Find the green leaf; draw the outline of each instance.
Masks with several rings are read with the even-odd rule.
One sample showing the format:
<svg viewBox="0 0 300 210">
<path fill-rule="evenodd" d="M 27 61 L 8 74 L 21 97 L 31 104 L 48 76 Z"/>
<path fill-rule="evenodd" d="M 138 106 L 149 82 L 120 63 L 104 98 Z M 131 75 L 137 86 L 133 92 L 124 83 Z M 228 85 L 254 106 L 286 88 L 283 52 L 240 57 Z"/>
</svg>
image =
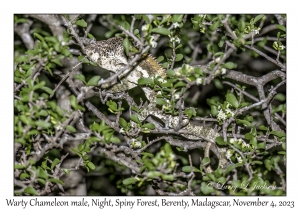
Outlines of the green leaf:
<svg viewBox="0 0 300 210">
<path fill-rule="evenodd" d="M 281 25 L 276 25 L 276 29 L 277 28 L 285 32 L 286 32 L 286 30 L 285 26 Z"/>
<path fill-rule="evenodd" d="M 215 31 L 219 24 L 219 21 L 215 21 L 212 25 L 209 26 L 209 28 L 211 31 Z"/>
<path fill-rule="evenodd" d="M 255 147 L 257 147 L 257 138 L 256 137 L 252 137 L 250 140 L 250 144 L 254 146 Z"/>
<path fill-rule="evenodd" d="M 80 19 L 76 21 L 75 24 L 82 27 L 87 27 L 87 23 L 84 21 L 86 20 Z"/>
<path fill-rule="evenodd" d="M 167 105 L 168 104 L 164 99 L 160 98 L 156 98 L 156 103 L 161 106 L 163 105 Z"/>
<path fill-rule="evenodd" d="M 257 149 L 266 149 L 266 142 L 262 142 L 262 143 L 257 144 Z"/>
<path fill-rule="evenodd" d="M 53 95 L 54 94 L 53 90 L 48 87 L 44 86 L 44 87 L 39 88 L 43 90 L 46 92 L 50 95 Z"/>
<path fill-rule="evenodd" d="M 205 166 L 209 164 L 210 162 L 210 158 L 209 157 L 205 157 L 202 162 L 203 165 Z"/>
<path fill-rule="evenodd" d="M 186 114 L 187 115 L 189 119 L 193 116 L 196 116 L 196 112 L 194 108 L 188 108 L 184 110 L 184 114 Z"/>
<path fill-rule="evenodd" d="M 25 165 L 15 164 L 14 167 L 14 169 L 23 169 L 27 167 Z"/>
<path fill-rule="evenodd" d="M 160 177 L 164 180 L 173 181 L 174 179 L 174 175 L 164 174 Z"/>
<path fill-rule="evenodd" d="M 68 126 L 67 124 L 66 129 L 73 133 L 77 132 L 76 131 L 76 130 L 73 126 L 69 125 Z"/>
<path fill-rule="evenodd" d="M 42 178 L 47 180 L 48 178 L 48 172 L 47 174 L 46 170 L 42 169 L 44 168 L 38 167 L 38 174 L 37 172 L 38 177 Z M 48 166 L 44 166 L 42 167 L 48 168 Z"/>
<path fill-rule="evenodd" d="M 28 117 L 24 116 L 26 115 L 22 115 L 21 114 L 20 119 L 24 124 L 30 125 L 32 122 L 32 120 Z"/>
<path fill-rule="evenodd" d="M 282 146 L 283 150 L 286 150 L 286 143 L 283 143 Z"/>
<path fill-rule="evenodd" d="M 252 23 L 254 24 L 255 23 L 264 17 L 264 15 L 259 15 L 255 17 Z"/>
<path fill-rule="evenodd" d="M 36 90 L 44 86 L 45 86 L 45 81 L 43 81 L 37 84 L 33 87 L 33 90 Z"/>
<path fill-rule="evenodd" d="M 200 189 L 201 191 L 204 195 L 208 195 L 216 191 L 215 190 L 212 186 L 211 186 L 208 184 L 204 182 L 202 182 L 201 185 Z"/>
<path fill-rule="evenodd" d="M 125 119 L 121 117 L 119 121 L 120 125 L 124 128 L 127 128 L 128 126 L 128 124 Z"/>
<path fill-rule="evenodd" d="M 106 102 L 106 105 L 110 107 L 109 108 L 113 110 L 113 111 L 117 110 L 117 103 L 111 100 L 110 100 Z"/>
<path fill-rule="evenodd" d="M 24 189 L 24 192 L 29 194 L 32 195 L 38 196 L 38 194 L 36 190 L 35 189 L 31 187 L 28 187 Z"/>
<path fill-rule="evenodd" d="M 132 177 L 125 179 L 121 182 L 125 185 L 130 185 L 136 183 L 138 180 L 136 178 Z"/>
<path fill-rule="evenodd" d="M 154 33 L 156 33 L 164 35 L 169 35 L 170 34 L 170 30 L 169 30 L 166 28 L 153 28 L 152 31 Z"/>
<path fill-rule="evenodd" d="M 61 180 L 54 178 L 50 178 L 49 181 L 55 183 L 59 184 L 63 186 L 66 184 Z"/>
<path fill-rule="evenodd" d="M 79 57 L 78 55 L 78 60 L 84 63 L 89 63 L 89 61 L 85 56 L 81 55 Z"/>
<path fill-rule="evenodd" d="M 269 159 L 265 160 L 264 159 L 264 164 L 265 166 L 268 170 L 269 172 L 272 168 L 272 164 L 271 160 L 267 160 Z"/>
<path fill-rule="evenodd" d="M 91 169 L 94 170 L 96 168 L 94 164 L 92 162 L 88 162 L 87 166 Z"/>
<path fill-rule="evenodd" d="M 97 86 L 99 81 L 101 77 L 99 76 L 94 76 L 88 81 L 87 86 Z"/>
<path fill-rule="evenodd" d="M 155 178 L 160 176 L 163 174 L 161 172 L 157 171 L 151 171 L 146 174 L 147 176 L 147 177 L 151 178 Z"/>
<path fill-rule="evenodd" d="M 245 26 L 245 21 L 244 20 L 240 20 L 238 24 L 238 28 L 240 32 L 244 32 Z"/>
<path fill-rule="evenodd" d="M 129 37 L 126 37 L 123 42 L 123 47 L 124 45 L 125 52 L 127 56 L 129 55 L 129 51 L 131 43 L 130 42 L 128 38 Z"/>
<path fill-rule="evenodd" d="M 238 124 L 242 124 L 246 126 L 251 127 L 251 123 L 249 121 L 245 120 L 243 120 L 237 119 L 237 122 Z"/>
<path fill-rule="evenodd" d="M 225 175 L 230 172 L 236 168 L 236 165 L 233 164 L 229 165 L 226 169 L 226 170 L 224 174 Z"/>
<path fill-rule="evenodd" d="M 74 95 L 71 95 L 70 98 L 70 102 L 72 107 L 77 110 L 78 106 L 77 99 Z"/>
<path fill-rule="evenodd" d="M 70 171 L 68 169 L 64 168 L 63 167 L 63 171 L 68 175 L 70 175 Z"/>
<path fill-rule="evenodd" d="M 40 35 L 37 33 L 33 33 L 33 35 L 41 41 L 44 42 L 44 38 Z"/>
<path fill-rule="evenodd" d="M 193 166 L 192 169 L 190 166 L 184 166 L 183 168 L 182 166 L 182 171 L 188 173 L 192 171 L 193 168 L 194 173 L 195 172 L 200 172 L 200 170 Z"/>
<path fill-rule="evenodd" d="M 271 131 L 270 134 L 272 134 L 280 138 L 283 137 L 287 136 L 286 135 L 284 132 L 278 131 Z"/>
<path fill-rule="evenodd" d="M 26 63 L 30 62 L 30 60 L 28 56 L 23 55 L 18 57 L 15 59 L 15 62 L 28 62 Z"/>
<path fill-rule="evenodd" d="M 46 181 L 45 180 L 41 178 L 37 178 L 37 181 L 43 185 L 47 184 L 46 183 Z"/>
<path fill-rule="evenodd" d="M 221 136 L 217 136 L 219 137 L 216 137 L 216 143 L 221 146 L 226 145 L 226 143 Z"/>
<path fill-rule="evenodd" d="M 174 88 L 183 87 L 187 86 L 186 85 L 186 83 L 182 81 L 177 82 L 174 86 Z"/>
<path fill-rule="evenodd" d="M 52 62 L 60 66 L 62 66 L 62 64 L 59 59 L 51 59 L 51 63 Z"/>
<path fill-rule="evenodd" d="M 155 129 L 155 125 L 152 123 L 147 123 L 143 125 L 142 124 L 142 128 L 147 128 L 152 130 Z"/>
<path fill-rule="evenodd" d="M 121 142 L 120 139 L 114 136 L 113 135 L 110 139 L 110 142 L 113 143 L 117 144 Z"/>
<path fill-rule="evenodd" d="M 85 77 L 83 74 L 76 74 L 74 78 L 79 80 L 83 82 L 85 84 L 86 84 Z"/>
<path fill-rule="evenodd" d="M 93 39 L 95 39 L 95 37 L 90 33 L 87 34 L 88 38 Z"/>
<path fill-rule="evenodd" d="M 51 127 L 51 123 L 43 121 L 37 121 L 36 120 L 35 125 L 43 128 L 47 128 Z"/>
<path fill-rule="evenodd" d="M 171 20 L 173 23 L 176 22 L 180 23 L 182 21 L 183 15 L 184 14 L 179 14 L 181 15 L 173 15 Z"/>
<path fill-rule="evenodd" d="M 211 112 L 213 116 L 217 116 L 218 114 L 218 110 L 217 106 L 213 105 L 211 107 Z"/>
<path fill-rule="evenodd" d="M 51 167 L 51 169 L 52 171 L 54 167 L 59 163 L 60 163 L 60 160 L 57 158 L 56 158 L 52 161 L 51 165 L 50 169 Z"/>
<path fill-rule="evenodd" d="M 26 179 L 30 177 L 30 175 L 26 173 L 21 173 L 20 178 L 22 180 Z"/>
<path fill-rule="evenodd" d="M 237 67 L 237 64 L 236 64 L 232 62 L 228 62 L 224 64 L 223 63 L 223 67 L 229 69 L 233 69 Z"/>
<path fill-rule="evenodd" d="M 99 142 L 102 140 L 100 138 L 93 136 L 91 137 L 90 137 L 86 140 L 93 142 Z"/>
<path fill-rule="evenodd" d="M 226 101 L 236 108 L 238 108 L 238 101 L 234 94 L 230 93 L 226 94 Z"/>
<path fill-rule="evenodd" d="M 183 59 L 183 55 L 181 54 L 177 54 L 175 60 L 177 62 Z"/>
<path fill-rule="evenodd" d="M 160 56 L 155 60 L 159 63 L 162 62 L 164 60 L 164 56 Z"/>
<path fill-rule="evenodd" d="M 141 78 L 138 80 L 138 84 L 141 85 L 145 85 L 154 84 L 154 83 L 153 79 L 149 78 Z"/>
<path fill-rule="evenodd" d="M 286 98 L 284 94 L 280 93 L 276 94 L 277 95 L 273 98 L 282 102 L 286 100 Z"/>
<path fill-rule="evenodd" d="M 265 131 L 269 130 L 266 126 L 262 125 L 260 126 L 259 127 L 260 130 L 265 130 Z"/>
<path fill-rule="evenodd" d="M 141 123 L 137 116 L 136 115 L 132 115 L 131 114 L 130 119 L 140 125 Z"/>
</svg>

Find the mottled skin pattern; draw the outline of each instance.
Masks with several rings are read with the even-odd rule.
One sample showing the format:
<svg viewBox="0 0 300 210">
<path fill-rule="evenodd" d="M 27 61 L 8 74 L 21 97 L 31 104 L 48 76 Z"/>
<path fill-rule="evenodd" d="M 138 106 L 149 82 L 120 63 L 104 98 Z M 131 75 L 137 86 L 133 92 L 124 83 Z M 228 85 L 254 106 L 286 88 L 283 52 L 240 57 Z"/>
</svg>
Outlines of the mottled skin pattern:
<svg viewBox="0 0 300 210">
<path fill-rule="evenodd" d="M 98 41 L 85 47 L 85 52 L 89 59 L 96 63 L 101 67 L 115 73 L 126 66 L 128 62 L 124 52 L 123 39 L 119 37 L 115 37 L 102 41 Z M 119 76 L 121 83 L 115 85 L 107 91 L 113 93 L 128 90 L 137 86 L 139 78 L 147 78 L 151 76 L 160 75 L 163 79 L 166 75 L 165 70 L 161 67 L 151 55 L 143 55 L 137 66 L 136 65 L 132 71 L 126 71 Z M 175 128 L 179 121 L 179 117 L 175 116 L 168 116 L 156 107 L 156 92 L 147 87 L 142 87 L 149 102 L 148 107 L 142 113 L 137 115 L 141 121 L 145 120 L 150 115 L 154 116 L 165 122 L 168 122 L 170 128 Z M 187 125 L 183 128 L 191 134 L 182 134 L 183 137 L 195 140 L 201 139 L 201 136 L 205 138 L 208 142 L 205 151 L 205 156 L 209 158 L 209 152 L 211 144 L 215 142 L 215 138 L 219 136 L 218 132 L 209 127 L 190 124 L 188 119 L 184 119 L 182 124 Z M 219 150 L 220 154 L 219 161 L 219 166 L 224 167 L 227 162 L 224 151 Z M 207 171 L 212 172 L 211 166 L 207 166 Z"/>
</svg>

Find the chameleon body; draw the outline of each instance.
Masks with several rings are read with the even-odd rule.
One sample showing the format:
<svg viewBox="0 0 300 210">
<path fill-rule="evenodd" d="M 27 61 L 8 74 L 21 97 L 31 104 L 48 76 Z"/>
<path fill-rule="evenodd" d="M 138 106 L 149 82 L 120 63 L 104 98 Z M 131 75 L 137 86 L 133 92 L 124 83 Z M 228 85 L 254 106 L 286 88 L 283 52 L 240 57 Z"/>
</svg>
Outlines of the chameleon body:
<svg viewBox="0 0 300 210">
<path fill-rule="evenodd" d="M 123 39 L 119 37 L 115 37 L 102 41 L 98 41 L 86 46 L 85 51 L 86 54 L 90 60 L 96 63 L 101 67 L 115 73 L 128 65 L 127 57 L 124 52 Z M 166 77 L 165 71 L 151 55 L 143 55 L 141 59 L 135 67 L 131 70 L 122 72 L 119 77 L 120 83 L 113 85 L 111 89 L 106 90 L 111 93 L 115 93 L 127 90 L 136 87 L 140 78 L 147 78 L 158 75 L 163 78 Z M 161 110 L 156 107 L 156 99 L 157 93 L 149 87 L 142 87 L 149 102 L 147 108 L 137 115 L 140 121 L 144 121 L 149 115 L 154 116 L 160 119 L 164 122 L 168 122 L 169 127 L 174 129 L 179 122 L 179 116 L 171 116 L 166 114 Z M 219 133 L 209 127 L 191 124 L 188 119 L 183 119 L 184 128 L 189 134 L 180 134 L 185 138 L 193 140 L 198 140 L 204 137 L 208 142 L 205 151 L 205 157 L 209 157 L 210 145 L 215 142 L 215 138 L 219 136 Z M 227 162 L 225 158 L 219 158 L 219 166 L 223 167 Z M 211 166 L 207 166 L 207 171 L 212 172 Z M 225 152 L 219 149 L 220 154 Z"/>
</svg>

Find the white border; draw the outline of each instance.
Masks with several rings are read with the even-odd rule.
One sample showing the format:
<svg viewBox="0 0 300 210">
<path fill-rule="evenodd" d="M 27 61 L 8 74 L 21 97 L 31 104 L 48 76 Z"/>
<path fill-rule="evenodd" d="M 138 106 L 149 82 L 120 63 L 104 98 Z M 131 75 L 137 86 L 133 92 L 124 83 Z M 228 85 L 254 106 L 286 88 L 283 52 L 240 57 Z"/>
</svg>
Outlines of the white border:
<svg viewBox="0 0 300 210">
<path fill-rule="evenodd" d="M 287 132 L 287 156 L 288 160 L 287 169 L 287 197 L 260 197 L 260 199 L 269 201 L 288 200 L 297 202 L 295 209 L 299 209 L 300 204 L 295 196 L 299 197 L 299 182 L 297 178 L 299 171 L 298 160 L 299 148 L 298 119 L 297 121 L 298 113 L 296 108 L 300 107 L 299 100 L 299 73 L 300 71 L 298 62 L 299 58 L 299 13 L 295 1 L 263 0 L 256 0 L 246 1 L 236 0 L 226 1 L 222 0 L 206 1 L 195 0 L 191 1 L 166 1 L 162 0 L 136 1 L 123 0 L 123 1 L 72 1 L 53 0 L 45 2 L 37 0 L 24 0 L 20 1 L 13 1 L 2 3 L 0 23 L 1 29 L 0 35 L 1 47 L 1 65 L 0 96 L 2 100 L 0 111 L 1 118 L 0 123 L 1 144 L 0 155 L 1 178 L 0 179 L 0 205 L 4 209 L 22 209 L 19 207 L 7 208 L 6 201 L 7 198 L 13 198 L 13 142 L 13 72 L 12 68 L 13 64 L 13 13 L 101 13 L 105 14 L 110 13 L 122 13 L 126 14 L 133 13 L 188 13 L 192 14 L 203 13 L 225 13 L 232 14 L 249 13 L 264 14 L 287 13 L 287 45 L 288 55 L 287 92 L 287 108 L 288 112 L 287 123 L 288 127 Z M 256 200 L 256 197 L 209 197 L 210 201 L 239 199 L 246 200 Z M 135 200 L 140 197 L 109 197 L 112 199 Z M 80 200 L 79 197 L 61 197 L 60 200 Z M 168 197 L 168 200 L 189 200 L 192 198 L 178 198 Z M 42 200 L 53 200 L 55 197 L 43 197 Z M 143 201 L 156 198 L 142 197 Z M 258 209 L 270 209 L 265 207 L 255 207 Z M 197 197 L 203 201 L 206 197 Z M 25 201 L 32 198 L 23 197 Z M 183 209 L 178 207 L 173 206 L 170 208 Z M 239 209 L 239 207 L 231 207 L 231 209 Z M 104 197 L 94 197 L 100 199 L 104 199 Z M 86 199 L 92 199 L 93 197 L 86 197 Z M 203 209 L 212 209 L 210 208 L 200 208 Z M 161 196 L 156 199 L 162 199 Z M 51 207 L 43 207 L 47 209 Z"/>
</svg>

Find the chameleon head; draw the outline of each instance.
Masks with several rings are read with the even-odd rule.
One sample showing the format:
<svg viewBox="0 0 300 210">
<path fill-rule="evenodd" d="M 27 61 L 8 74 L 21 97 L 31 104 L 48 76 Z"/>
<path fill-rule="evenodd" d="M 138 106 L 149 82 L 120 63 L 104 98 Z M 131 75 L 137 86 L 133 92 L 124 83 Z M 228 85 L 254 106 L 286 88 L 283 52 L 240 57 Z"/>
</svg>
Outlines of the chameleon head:
<svg viewBox="0 0 300 210">
<path fill-rule="evenodd" d="M 99 41 L 96 42 L 87 46 L 86 45 L 85 52 L 86 54 L 90 60 L 96 63 L 101 67 L 111 71 L 116 72 L 123 67 L 125 67 L 128 63 L 125 54 L 124 55 L 123 39 L 119 37 L 114 37 L 107 40 Z"/>
</svg>

